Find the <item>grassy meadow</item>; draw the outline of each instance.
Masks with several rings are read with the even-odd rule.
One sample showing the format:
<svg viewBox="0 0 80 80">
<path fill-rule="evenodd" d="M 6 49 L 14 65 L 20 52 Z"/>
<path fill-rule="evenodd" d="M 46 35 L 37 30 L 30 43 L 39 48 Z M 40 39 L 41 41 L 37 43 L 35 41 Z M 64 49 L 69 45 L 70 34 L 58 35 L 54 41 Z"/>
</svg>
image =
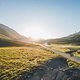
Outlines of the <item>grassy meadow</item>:
<svg viewBox="0 0 80 80">
<path fill-rule="evenodd" d="M 80 58 L 80 46 L 74 45 L 69 45 L 63 44 L 65 45 L 57 44 L 54 44 L 50 45 L 50 48 L 58 50 L 66 53 L 67 52 L 71 49 L 73 50 L 77 50 L 73 52 L 72 55 L 78 58 Z"/>
<path fill-rule="evenodd" d="M 38 46 L 31 46 L 27 47 L 1 47 L 0 50 L 0 80 L 10 80 L 16 77 L 23 72 L 26 72 L 24 71 L 28 72 L 35 67 L 38 66 L 45 61 L 47 61 L 49 59 L 53 58 L 57 56 L 56 54 L 52 54 L 51 52 L 45 50 Z"/>
<path fill-rule="evenodd" d="M 26 73 L 29 72 L 36 67 L 40 65 L 46 61 L 53 58 L 57 58 L 61 56 L 56 55 L 58 54 L 52 53 L 46 50 L 39 46 L 28 46 L 26 47 L 1 47 L 0 50 L 0 80 L 13 80 L 23 73 L 26 72 Z M 73 68 L 72 67 L 80 68 L 80 64 L 78 64 L 69 60 L 67 60 L 69 67 Z M 60 49 L 60 48 L 59 46 L 55 46 L 55 49 L 62 50 L 60 51 L 65 51 L 66 49 L 67 48 Z M 52 46 L 49 47 L 53 48 L 53 44 Z"/>
</svg>

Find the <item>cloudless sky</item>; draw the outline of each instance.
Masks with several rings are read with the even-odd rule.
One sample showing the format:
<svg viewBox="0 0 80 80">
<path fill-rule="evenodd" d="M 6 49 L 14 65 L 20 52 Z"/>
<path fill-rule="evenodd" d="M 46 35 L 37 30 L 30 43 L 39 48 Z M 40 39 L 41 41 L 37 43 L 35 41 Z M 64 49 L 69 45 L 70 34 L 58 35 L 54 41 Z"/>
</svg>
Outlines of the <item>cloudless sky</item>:
<svg viewBox="0 0 80 80">
<path fill-rule="evenodd" d="M 44 39 L 50 38 L 54 38 L 66 36 L 73 33 L 80 31 L 80 0 L 0 0 L 0 23 L 1 23 L 10 27 L 15 30 L 21 34 L 26 36 L 28 37 L 30 36 L 34 38 L 46 38 Z"/>
</svg>

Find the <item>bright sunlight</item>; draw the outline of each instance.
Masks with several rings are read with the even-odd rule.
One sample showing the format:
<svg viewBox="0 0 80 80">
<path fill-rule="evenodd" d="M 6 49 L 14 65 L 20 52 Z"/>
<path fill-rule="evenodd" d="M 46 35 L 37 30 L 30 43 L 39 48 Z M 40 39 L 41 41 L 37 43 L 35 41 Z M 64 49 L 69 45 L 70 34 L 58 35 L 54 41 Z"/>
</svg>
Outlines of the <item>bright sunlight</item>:
<svg viewBox="0 0 80 80">
<path fill-rule="evenodd" d="M 46 34 L 49 34 L 47 30 L 46 28 L 45 30 L 45 25 L 42 23 L 38 22 L 34 21 L 36 22 L 31 22 L 31 23 L 27 25 L 27 24 L 23 25 L 26 27 L 25 32 L 27 32 L 25 34 L 29 36 L 27 37 L 32 37 L 33 39 L 37 39 L 46 38 L 49 36 Z M 27 29 L 26 25 L 27 26 L 29 27 Z"/>
</svg>

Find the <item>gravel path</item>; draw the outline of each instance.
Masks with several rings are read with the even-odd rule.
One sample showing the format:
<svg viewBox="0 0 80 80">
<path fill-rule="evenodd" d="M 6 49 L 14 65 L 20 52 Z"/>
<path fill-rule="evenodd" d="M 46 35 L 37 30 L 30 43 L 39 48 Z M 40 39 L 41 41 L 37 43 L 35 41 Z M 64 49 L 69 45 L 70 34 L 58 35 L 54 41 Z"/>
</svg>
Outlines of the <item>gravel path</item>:
<svg viewBox="0 0 80 80">
<path fill-rule="evenodd" d="M 72 61 L 74 61 L 80 64 L 80 59 L 76 57 L 72 56 L 69 55 L 71 54 L 67 54 L 63 52 L 53 49 L 49 48 L 48 46 L 39 44 L 39 45 L 47 50 L 48 50 L 57 54 L 63 56 L 63 57 L 71 60 Z"/>
</svg>

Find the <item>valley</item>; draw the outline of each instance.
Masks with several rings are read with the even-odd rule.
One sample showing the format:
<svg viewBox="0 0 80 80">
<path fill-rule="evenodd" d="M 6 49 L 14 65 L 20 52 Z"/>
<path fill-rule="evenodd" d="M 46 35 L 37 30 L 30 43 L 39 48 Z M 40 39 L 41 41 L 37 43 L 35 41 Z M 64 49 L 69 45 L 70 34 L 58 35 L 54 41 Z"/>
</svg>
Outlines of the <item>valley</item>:
<svg viewBox="0 0 80 80">
<path fill-rule="evenodd" d="M 51 41 L 51 44 L 49 40 L 47 43 L 47 40 L 35 42 L 31 39 L 26 37 L 24 37 L 12 29 L 1 24 L 0 31 L 0 80 L 68 80 L 66 79 L 75 80 L 79 80 L 80 78 L 80 49 L 80 45 L 76 45 L 68 44 L 64 43 L 66 44 L 59 43 L 53 44 Z M 71 51 L 75 51 L 73 52 L 70 54 Z M 15 34 L 17 35 L 14 35 Z"/>
</svg>

